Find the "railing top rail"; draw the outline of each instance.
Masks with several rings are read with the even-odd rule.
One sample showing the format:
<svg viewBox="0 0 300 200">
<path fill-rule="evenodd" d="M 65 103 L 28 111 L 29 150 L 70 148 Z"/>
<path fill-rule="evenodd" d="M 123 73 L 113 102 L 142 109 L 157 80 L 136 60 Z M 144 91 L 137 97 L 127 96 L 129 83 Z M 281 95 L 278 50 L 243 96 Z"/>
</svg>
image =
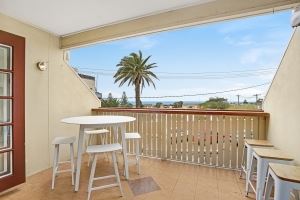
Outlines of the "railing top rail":
<svg viewBox="0 0 300 200">
<path fill-rule="evenodd" d="M 212 110 L 192 109 L 179 109 L 151 108 L 102 108 L 95 108 L 91 110 L 94 112 L 120 112 L 141 113 L 153 113 L 174 114 L 191 114 L 212 115 L 222 115 L 241 116 L 262 116 L 269 117 L 270 115 L 271 114 L 265 112 L 262 110 Z"/>
</svg>

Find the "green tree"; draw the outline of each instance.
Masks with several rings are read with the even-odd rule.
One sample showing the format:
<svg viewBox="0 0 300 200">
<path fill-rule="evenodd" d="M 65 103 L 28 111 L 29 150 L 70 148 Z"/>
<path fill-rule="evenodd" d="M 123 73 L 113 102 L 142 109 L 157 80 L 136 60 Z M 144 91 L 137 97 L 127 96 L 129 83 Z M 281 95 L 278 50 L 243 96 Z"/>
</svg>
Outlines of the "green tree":
<svg viewBox="0 0 300 200">
<path fill-rule="evenodd" d="M 225 109 L 229 108 L 230 105 L 227 100 L 228 99 L 216 97 L 212 97 L 210 98 L 209 99 L 209 100 L 201 104 L 199 104 L 200 109 L 201 108 L 208 109 Z"/>
<path fill-rule="evenodd" d="M 151 70 L 156 67 L 156 63 L 152 63 L 148 64 L 147 62 L 148 62 L 151 56 L 149 56 L 145 59 L 144 59 L 141 51 L 137 52 L 139 53 L 132 53 L 128 56 L 123 57 L 117 66 L 119 68 L 114 76 L 115 80 L 115 83 L 119 82 L 119 87 L 120 87 L 127 82 L 128 86 L 133 85 L 134 85 L 135 89 L 135 95 L 136 107 L 138 108 L 142 107 L 142 103 L 140 99 L 141 94 L 143 89 L 146 85 L 147 84 L 148 86 L 152 85 L 155 89 L 155 85 L 153 79 L 158 79 L 157 77 Z"/>
<path fill-rule="evenodd" d="M 115 98 L 114 99 L 111 93 L 110 94 L 109 92 L 108 97 L 107 99 L 102 99 L 101 104 L 102 107 L 118 107 L 120 104 L 119 100 Z"/>
<path fill-rule="evenodd" d="M 160 108 L 163 104 L 162 102 L 157 102 L 155 105 L 156 108 Z"/>
<path fill-rule="evenodd" d="M 120 106 L 121 105 L 123 107 L 127 107 L 129 103 L 128 100 L 128 98 L 124 90 L 121 98 Z"/>
<path fill-rule="evenodd" d="M 173 107 L 176 108 L 182 108 L 183 104 L 183 101 L 177 101 L 179 102 L 174 102 Z"/>
</svg>

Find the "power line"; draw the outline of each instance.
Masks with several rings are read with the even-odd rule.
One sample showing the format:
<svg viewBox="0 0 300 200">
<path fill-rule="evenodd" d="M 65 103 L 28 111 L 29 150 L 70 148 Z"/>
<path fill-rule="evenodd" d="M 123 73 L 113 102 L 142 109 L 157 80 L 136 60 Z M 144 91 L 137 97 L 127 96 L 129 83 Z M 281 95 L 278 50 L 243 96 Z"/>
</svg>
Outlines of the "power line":
<svg viewBox="0 0 300 200">
<path fill-rule="evenodd" d="M 224 71 L 219 71 L 213 72 L 215 71 L 207 72 L 174 72 L 158 71 L 154 71 L 154 73 L 161 74 L 170 74 L 179 75 L 183 74 L 188 75 L 193 75 L 198 74 L 196 75 L 203 74 L 218 74 L 235 73 L 253 72 L 273 71 L 277 69 L 275 68 L 260 68 L 256 69 L 242 70 Z M 100 68 L 94 69 L 96 68 L 78 68 L 78 70 L 93 72 L 97 72 L 101 71 L 106 72 L 115 72 L 118 70 L 112 70 Z"/>
<path fill-rule="evenodd" d="M 256 76 L 265 75 L 273 73 L 272 71 L 257 71 L 255 72 L 234 73 L 218 74 L 210 74 L 204 75 L 196 74 L 186 75 L 188 74 L 174 75 L 176 74 L 170 75 L 159 75 L 158 78 L 161 79 L 219 79 L 234 78 L 251 77 Z M 81 73 L 96 74 L 96 75 L 107 76 L 113 76 L 114 74 L 110 72 L 101 72 L 85 71 L 81 71 Z"/>
<path fill-rule="evenodd" d="M 212 95 L 226 93 L 240 91 L 245 90 L 262 86 L 270 84 L 272 82 L 266 82 L 266 83 L 255 85 L 250 86 L 242 88 L 233 89 L 221 91 L 213 92 L 204 93 L 192 94 L 175 95 L 158 96 L 152 96 L 140 97 L 145 99 L 154 98 L 171 98 L 186 97 L 199 96 Z M 134 97 L 127 97 L 130 98 L 136 98 Z M 120 99 L 122 98 L 117 98 Z"/>
</svg>

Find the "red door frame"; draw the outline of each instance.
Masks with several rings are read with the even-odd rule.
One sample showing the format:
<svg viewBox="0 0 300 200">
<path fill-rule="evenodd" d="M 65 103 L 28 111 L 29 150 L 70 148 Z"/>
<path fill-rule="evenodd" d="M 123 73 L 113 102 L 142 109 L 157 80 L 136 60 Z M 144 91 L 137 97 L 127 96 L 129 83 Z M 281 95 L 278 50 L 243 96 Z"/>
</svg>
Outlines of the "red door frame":
<svg viewBox="0 0 300 200">
<path fill-rule="evenodd" d="M 4 177 L 0 179 L 0 192 L 17 185 L 25 182 L 25 38 L 6 32 L 0 30 L 0 43 L 12 47 L 12 70 L 0 70 L 0 71 L 5 72 L 12 72 L 12 97 L 0 97 L 0 99 L 12 99 L 12 123 L 1 123 L 0 126 L 8 125 L 12 125 L 12 150 L 13 148 L 12 155 L 13 164 L 12 167 L 12 174 L 8 176 Z"/>
</svg>

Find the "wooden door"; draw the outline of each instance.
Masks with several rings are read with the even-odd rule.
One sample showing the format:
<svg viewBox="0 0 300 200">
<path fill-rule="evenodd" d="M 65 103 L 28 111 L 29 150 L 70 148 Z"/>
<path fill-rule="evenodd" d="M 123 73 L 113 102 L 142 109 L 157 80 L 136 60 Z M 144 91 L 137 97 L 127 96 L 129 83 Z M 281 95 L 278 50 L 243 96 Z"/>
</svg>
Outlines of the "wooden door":
<svg viewBox="0 0 300 200">
<path fill-rule="evenodd" d="M 0 192 L 25 182 L 25 140 L 24 109 L 25 85 L 25 38 L 11 34 L 0 30 Z"/>
</svg>

